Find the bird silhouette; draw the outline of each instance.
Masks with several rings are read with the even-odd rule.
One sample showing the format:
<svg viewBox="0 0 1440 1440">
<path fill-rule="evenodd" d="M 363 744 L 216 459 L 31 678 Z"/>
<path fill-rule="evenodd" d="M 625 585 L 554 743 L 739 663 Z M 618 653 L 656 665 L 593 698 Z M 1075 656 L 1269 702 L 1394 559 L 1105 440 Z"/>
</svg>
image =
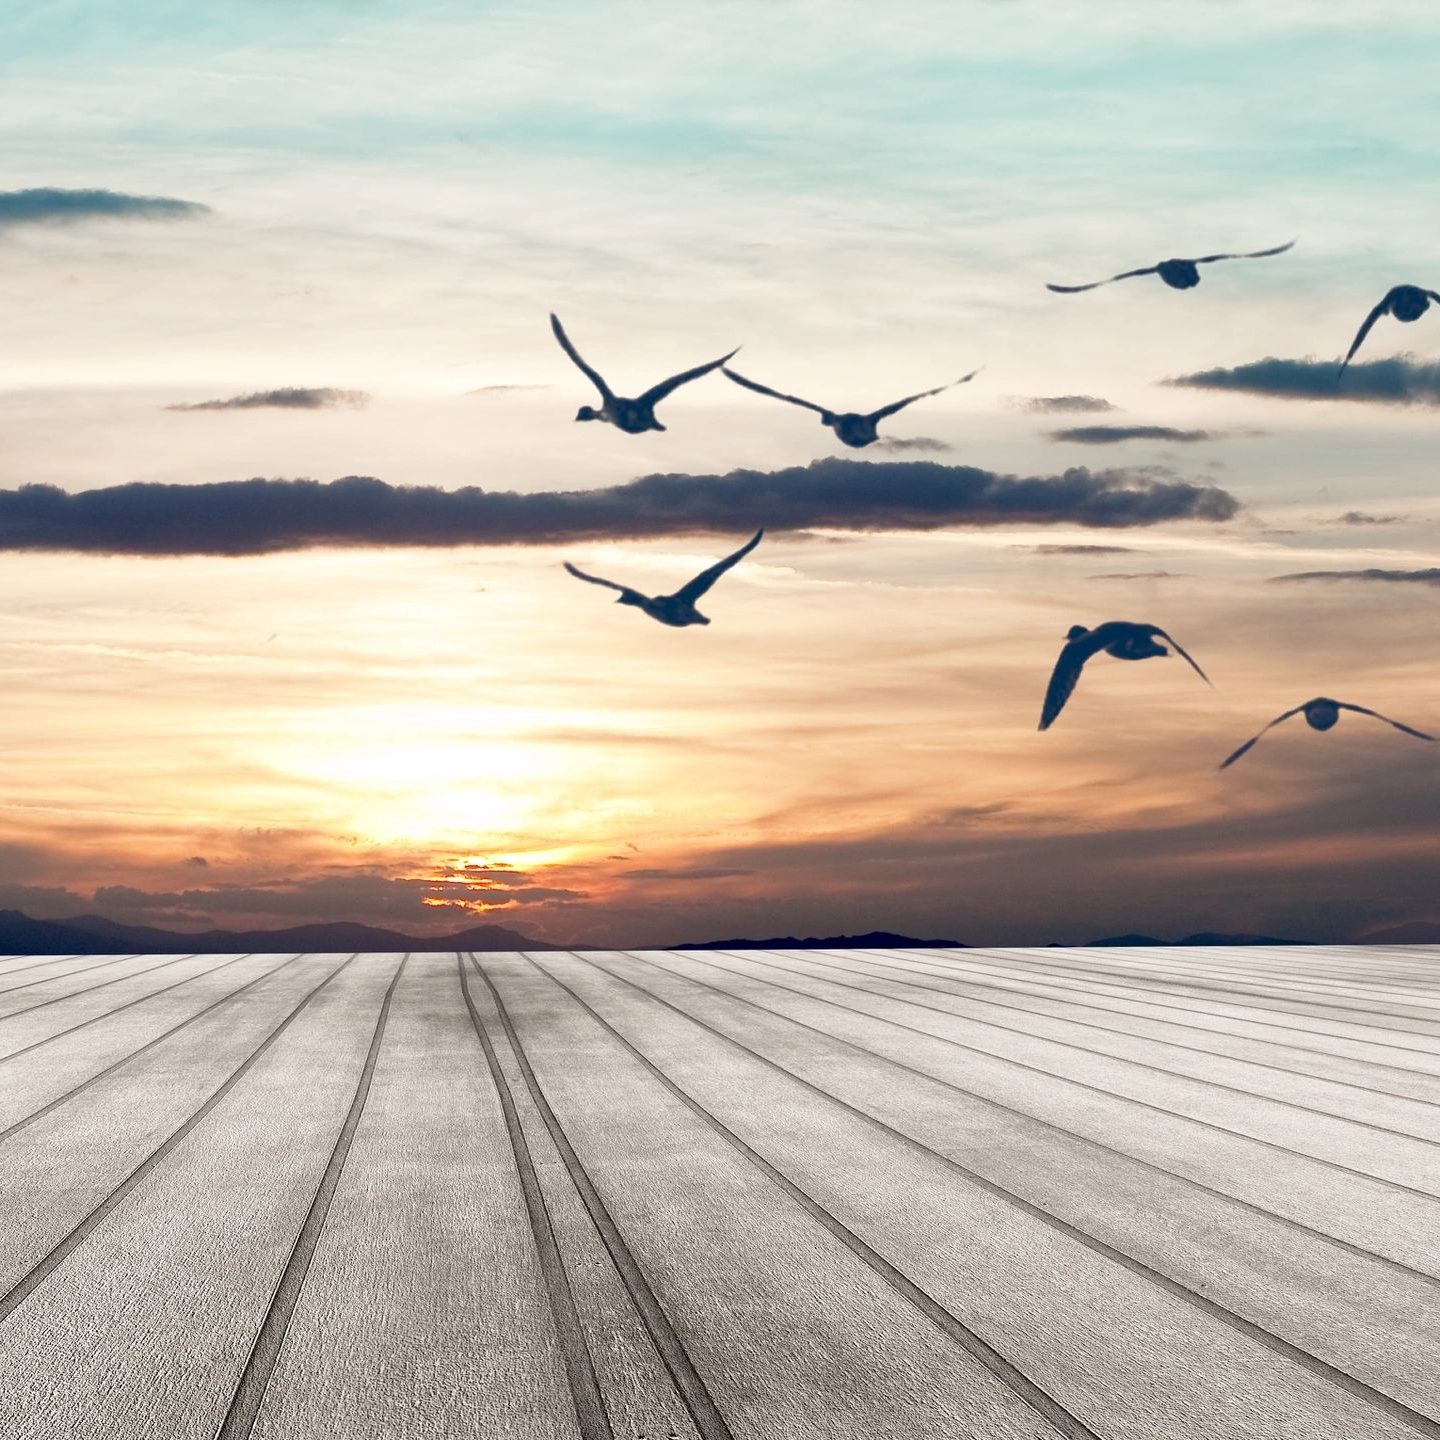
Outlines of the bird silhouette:
<svg viewBox="0 0 1440 1440">
<path fill-rule="evenodd" d="M 1188 289 L 1198 285 L 1200 278 L 1197 266 L 1217 261 L 1244 258 L 1262 258 L 1283 253 L 1294 246 L 1294 240 L 1283 245 L 1254 252 L 1230 253 L 1218 253 L 1190 259 L 1173 258 L 1162 261 L 1155 265 L 1123 272 L 1098 282 L 1073 286 L 1046 284 L 1049 290 L 1059 293 L 1077 293 L 1128 278 L 1152 274 L 1157 274 L 1168 286 L 1178 289 Z"/>
<path fill-rule="evenodd" d="M 1268 724 L 1258 733 L 1228 756 L 1217 768 L 1223 770 L 1247 753 L 1267 732 L 1293 716 L 1303 713 L 1306 721 L 1314 730 L 1325 731 L 1335 727 L 1341 710 L 1347 710 L 1376 718 L 1407 734 L 1423 740 L 1433 741 L 1435 737 L 1393 720 L 1371 709 L 1323 697 L 1317 697 L 1283 713 Z"/>
<path fill-rule="evenodd" d="M 1440 301 L 1440 293 L 1411 285 L 1400 285 L 1392 288 L 1370 313 L 1362 324 L 1339 369 L 1337 378 L 1343 375 L 1351 360 L 1375 323 L 1387 313 L 1402 323 L 1412 323 L 1426 313 L 1432 300 Z"/>
<path fill-rule="evenodd" d="M 591 381 L 600 393 L 602 404 L 598 409 L 582 404 L 574 418 L 578 421 L 604 421 L 629 434 L 639 434 L 650 430 L 663 431 L 668 427 L 658 422 L 654 413 L 656 405 L 679 387 L 720 367 L 738 351 L 738 347 L 719 359 L 673 376 L 634 398 L 617 397 L 599 373 L 584 360 L 570 340 L 557 316 L 552 312 L 550 318 L 552 330 L 560 345 L 575 364 Z"/>
<path fill-rule="evenodd" d="M 823 425 L 831 427 L 842 443 L 853 448 L 863 448 L 878 439 L 878 423 L 913 403 L 973 379 L 977 370 L 945 385 L 909 396 L 869 413 L 850 412 L 838 413 L 795 396 L 778 391 L 742 376 L 725 366 L 722 371 L 734 382 L 753 391 L 817 412 Z"/>
<path fill-rule="evenodd" d="M 711 624 L 710 619 L 695 609 L 695 602 L 709 590 L 720 577 L 758 545 L 764 533 L 762 528 L 744 546 L 697 575 L 674 594 L 655 597 L 647 596 L 629 587 L 584 572 L 569 562 L 564 562 L 565 569 L 576 578 L 621 592 L 616 603 L 635 606 L 660 623 L 675 627 Z"/>
<path fill-rule="evenodd" d="M 1111 620 L 1091 629 L 1078 625 L 1070 628 L 1048 684 L 1038 728 L 1044 731 L 1054 722 L 1074 690 L 1086 661 L 1103 651 L 1121 660 L 1137 660 L 1168 655 L 1169 651 L 1157 642 L 1157 637 L 1168 642 L 1208 685 L 1212 683 L 1196 662 L 1173 638 L 1155 625 Z"/>
</svg>

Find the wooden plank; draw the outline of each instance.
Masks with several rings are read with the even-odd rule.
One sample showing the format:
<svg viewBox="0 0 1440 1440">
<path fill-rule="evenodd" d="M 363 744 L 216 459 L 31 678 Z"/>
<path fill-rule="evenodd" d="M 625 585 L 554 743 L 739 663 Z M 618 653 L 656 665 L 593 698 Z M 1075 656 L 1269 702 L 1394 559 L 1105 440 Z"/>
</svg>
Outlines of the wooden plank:
<svg viewBox="0 0 1440 1440">
<path fill-rule="evenodd" d="M 541 1440 L 569 1440 L 577 1431 L 499 1102 L 463 1005 L 454 955 L 413 955 L 397 991 L 371 1093 L 254 1432 L 257 1437 L 387 1436 L 466 1437 L 523 1433 Z"/>
<path fill-rule="evenodd" d="M 145 1172 L 140 1182 L 8 1319 L 0 1337 L 0 1362 L 8 1381 L 0 1392 L 0 1432 L 11 1438 L 92 1434 L 95 1396 L 104 1394 L 111 1436 L 213 1438 L 333 1146 L 373 1034 L 377 1011 L 399 957 L 351 967 L 294 1014 L 294 1021 L 182 1143 Z"/>
</svg>

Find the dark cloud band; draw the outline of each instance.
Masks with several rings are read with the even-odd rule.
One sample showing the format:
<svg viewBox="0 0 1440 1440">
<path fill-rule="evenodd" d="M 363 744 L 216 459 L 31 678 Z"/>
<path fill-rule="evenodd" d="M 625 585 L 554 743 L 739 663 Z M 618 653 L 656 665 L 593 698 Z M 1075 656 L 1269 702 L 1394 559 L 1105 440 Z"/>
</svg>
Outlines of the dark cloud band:
<svg viewBox="0 0 1440 1440">
<path fill-rule="evenodd" d="M 1112 444 L 1135 440 L 1145 440 L 1181 443 L 1195 443 L 1220 438 L 1216 433 L 1204 430 L 1184 430 L 1161 426 L 1121 426 L 1093 425 L 1050 431 L 1051 438 L 1057 441 L 1090 444 Z"/>
<path fill-rule="evenodd" d="M 1403 356 L 1352 364 L 1342 380 L 1338 376 L 1338 361 L 1306 359 L 1298 360 L 1273 357 L 1232 368 L 1219 368 L 1167 379 L 1166 385 L 1232 391 L 1294 399 L 1335 399 L 1376 404 L 1413 404 L 1440 405 L 1440 363 L 1421 364 Z"/>
<path fill-rule="evenodd" d="M 831 458 L 773 472 L 737 470 L 724 475 L 655 474 L 602 490 L 532 493 L 394 486 L 375 478 L 351 476 L 330 482 L 262 478 L 197 485 L 131 483 L 72 494 L 47 484 L 0 492 L 0 549 L 147 555 L 252 555 L 313 547 L 514 545 L 773 529 L 931 530 L 945 527 L 1056 523 L 1118 530 L 1178 520 L 1226 521 L 1240 510 L 1235 498 L 1219 488 L 1116 471 L 1094 473 L 1082 466 L 1048 478 L 1003 476 L 972 467 L 925 462 L 868 462 Z"/>
<path fill-rule="evenodd" d="M 1400 570 L 1369 568 L 1370 569 L 1300 572 L 1272 577 L 1272 583 L 1309 582 L 1364 581 L 1383 583 L 1407 583 L 1431 586 L 1440 586 L 1440 569 Z"/>
<path fill-rule="evenodd" d="M 317 410 L 342 406 L 359 407 L 367 403 L 370 397 L 366 392 L 326 388 L 299 388 L 290 387 L 266 391 L 254 392 L 228 398 L 170 405 L 164 408 L 173 411 L 218 411 L 269 408 Z"/>
<path fill-rule="evenodd" d="M 1118 407 L 1103 398 L 1078 394 L 1060 396 L 1034 397 L 1026 401 L 1023 408 L 1030 413 L 1054 414 L 1073 413 L 1094 413 L 1115 411 Z"/>
<path fill-rule="evenodd" d="M 184 220 L 210 213 L 210 206 L 167 197 L 133 195 L 101 189 L 72 190 L 49 188 L 34 188 L 0 193 L 0 229 L 29 225 L 70 224 L 96 219 Z"/>
</svg>

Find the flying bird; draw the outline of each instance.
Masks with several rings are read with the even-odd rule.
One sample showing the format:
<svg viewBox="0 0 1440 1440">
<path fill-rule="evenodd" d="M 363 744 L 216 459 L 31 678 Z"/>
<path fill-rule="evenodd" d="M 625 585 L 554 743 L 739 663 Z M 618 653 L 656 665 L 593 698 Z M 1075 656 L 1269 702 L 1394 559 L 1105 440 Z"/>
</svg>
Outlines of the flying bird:
<svg viewBox="0 0 1440 1440">
<path fill-rule="evenodd" d="M 1153 266 L 1122 272 L 1105 280 L 1074 286 L 1047 284 L 1049 290 L 1059 293 L 1077 293 L 1128 278 L 1157 273 L 1168 286 L 1178 289 L 1189 289 L 1199 284 L 1200 277 L 1197 267 L 1202 264 L 1238 258 L 1261 258 L 1276 255 L 1289 250 L 1296 242 L 1292 241 L 1280 246 L 1254 252 L 1232 253 L 1220 253 L 1189 259 L 1172 258 L 1160 262 Z"/>
<path fill-rule="evenodd" d="M 732 381 L 753 391 L 817 412 L 823 425 L 832 428 L 842 443 L 853 448 L 864 448 L 878 439 L 878 423 L 913 403 L 973 379 L 978 370 L 945 385 L 909 396 L 867 414 L 855 412 L 837 413 L 795 396 L 778 391 L 742 376 L 725 366 L 723 371 Z"/>
<path fill-rule="evenodd" d="M 1424 740 L 1433 741 L 1435 737 L 1390 719 L 1368 708 L 1323 697 L 1317 697 L 1283 713 L 1226 758 L 1217 768 L 1223 770 L 1247 753 L 1269 730 L 1295 715 L 1303 713 L 1306 721 L 1314 730 L 1327 731 L 1337 724 L 1340 710 L 1347 710 L 1374 717 L 1405 733 Z"/>
<path fill-rule="evenodd" d="M 1039 729 L 1046 730 L 1056 719 L 1074 690 L 1086 661 L 1103 651 L 1118 659 L 1131 661 L 1169 655 L 1169 651 L 1157 641 L 1157 637 L 1168 642 L 1208 685 L 1212 683 L 1192 657 L 1167 633 L 1155 625 L 1111 620 L 1090 630 L 1080 624 L 1071 627 L 1052 673 L 1043 703 Z"/>
<path fill-rule="evenodd" d="M 1375 323 L 1387 313 L 1401 323 L 1411 323 L 1418 319 L 1427 311 L 1432 300 L 1440 301 L 1440 293 L 1411 285 L 1400 285 L 1392 288 L 1370 313 L 1361 326 L 1338 372 L 1338 376 L 1343 376 L 1346 368 Z"/>
<path fill-rule="evenodd" d="M 560 345 L 575 364 L 595 385 L 603 401 L 599 409 L 585 404 L 580 407 L 575 417 L 576 421 L 601 421 L 610 423 L 628 434 L 639 434 L 650 430 L 663 431 L 667 428 L 655 418 L 655 406 L 679 387 L 720 367 L 738 351 L 738 347 L 719 359 L 678 374 L 654 386 L 635 399 L 616 396 L 599 373 L 584 360 L 568 337 L 556 315 L 551 313 L 550 318 L 552 330 Z"/>
<path fill-rule="evenodd" d="M 647 596 L 629 587 L 586 573 L 567 561 L 563 564 L 569 573 L 582 580 L 621 592 L 616 603 L 636 606 L 658 622 L 671 626 L 707 625 L 712 622 L 695 608 L 695 602 L 707 592 L 719 578 L 758 545 L 764 533 L 762 528 L 744 546 L 702 572 L 673 594 L 655 597 Z"/>
</svg>

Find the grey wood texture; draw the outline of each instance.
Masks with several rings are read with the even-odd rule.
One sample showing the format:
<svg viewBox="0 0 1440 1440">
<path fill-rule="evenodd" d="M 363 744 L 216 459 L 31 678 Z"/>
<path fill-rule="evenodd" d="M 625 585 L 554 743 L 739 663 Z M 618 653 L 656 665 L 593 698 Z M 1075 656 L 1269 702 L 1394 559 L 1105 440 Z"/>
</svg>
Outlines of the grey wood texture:
<svg viewBox="0 0 1440 1440">
<path fill-rule="evenodd" d="M 7 1440 L 261 1439 L 774 1440 L 1051 1440 L 1284 1440 L 1440 1438 L 1440 947 L 1208 949 L 540 952 L 519 954 L 0 957 L 0 1434 Z"/>
</svg>

